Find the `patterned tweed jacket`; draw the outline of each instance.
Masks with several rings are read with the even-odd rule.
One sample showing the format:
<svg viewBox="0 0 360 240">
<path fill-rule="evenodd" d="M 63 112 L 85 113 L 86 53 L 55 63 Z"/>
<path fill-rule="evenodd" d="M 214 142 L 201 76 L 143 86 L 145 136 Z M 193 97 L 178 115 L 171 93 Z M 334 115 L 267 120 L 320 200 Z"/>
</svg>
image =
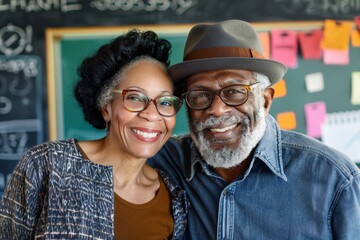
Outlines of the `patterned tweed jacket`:
<svg viewBox="0 0 360 240">
<path fill-rule="evenodd" d="M 64 140 L 44 143 L 29 150 L 19 162 L 13 173 L 10 181 L 6 188 L 0 203 L 0 240 L 19 239 L 113 239 L 113 223 L 114 215 L 113 204 L 114 200 L 112 167 L 95 164 L 85 159 L 76 146 L 76 139 Z M 187 209 L 189 205 L 185 192 L 178 187 L 165 173 L 159 170 L 159 173 L 164 180 L 172 196 L 172 203 L 174 222 L 174 233 L 172 239 L 182 239 L 185 230 Z"/>
</svg>

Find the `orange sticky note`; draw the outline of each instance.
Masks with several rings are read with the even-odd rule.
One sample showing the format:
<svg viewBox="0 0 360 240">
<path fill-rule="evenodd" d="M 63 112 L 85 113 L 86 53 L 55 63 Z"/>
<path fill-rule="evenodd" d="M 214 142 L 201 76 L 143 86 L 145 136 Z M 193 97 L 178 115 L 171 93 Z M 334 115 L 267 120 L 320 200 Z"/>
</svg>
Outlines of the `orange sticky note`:
<svg viewBox="0 0 360 240">
<path fill-rule="evenodd" d="M 332 20 L 325 20 L 324 26 L 324 30 L 323 39 L 321 45 L 323 49 L 345 50 L 349 50 L 350 35 L 352 26 L 350 22 L 344 22 Z"/>
<path fill-rule="evenodd" d="M 270 36 L 268 32 L 259 32 L 258 34 L 262 47 L 264 55 L 264 56 L 266 59 L 270 59 Z"/>
<path fill-rule="evenodd" d="M 289 130 L 293 130 L 296 129 L 296 116 L 294 112 L 282 112 L 277 115 L 277 121 L 281 129 Z"/>
<path fill-rule="evenodd" d="M 299 36 L 299 40 L 300 48 L 302 52 L 302 55 L 304 59 L 321 59 L 322 55 L 321 43 L 323 32 L 322 30 L 312 30 L 314 31 L 304 32 L 300 32 L 298 36 Z"/>
<path fill-rule="evenodd" d="M 296 68 L 297 66 L 297 33 L 296 31 L 286 30 L 272 30 L 271 33 L 271 59 L 278 61 L 282 63 L 286 66 L 290 68 Z"/>
<path fill-rule="evenodd" d="M 287 92 L 286 83 L 284 79 L 282 79 L 272 87 L 276 90 L 275 91 L 274 98 L 280 98 L 286 96 Z"/>
<path fill-rule="evenodd" d="M 352 30 L 351 39 L 353 48 L 354 47 L 360 47 L 360 29 L 358 30 Z"/>
</svg>

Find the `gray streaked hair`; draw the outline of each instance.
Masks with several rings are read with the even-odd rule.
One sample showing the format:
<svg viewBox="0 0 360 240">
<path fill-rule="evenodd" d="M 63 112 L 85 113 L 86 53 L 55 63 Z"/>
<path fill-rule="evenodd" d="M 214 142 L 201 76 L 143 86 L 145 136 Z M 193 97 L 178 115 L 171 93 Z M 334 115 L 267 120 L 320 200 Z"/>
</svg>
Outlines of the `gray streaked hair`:
<svg viewBox="0 0 360 240">
<path fill-rule="evenodd" d="M 149 56 L 144 55 L 134 59 L 124 67 L 119 70 L 110 81 L 111 83 L 103 89 L 97 100 L 97 108 L 102 109 L 109 103 L 114 99 L 114 95 L 112 93 L 113 90 L 122 82 L 125 77 L 126 72 L 138 63 L 146 61 L 149 62 L 156 64 L 161 67 L 165 72 L 166 70 L 166 65 L 162 63 L 155 59 Z"/>
<path fill-rule="evenodd" d="M 263 90 L 271 85 L 271 82 L 267 76 L 261 73 L 257 72 L 252 72 L 254 73 L 254 77 L 256 80 L 256 81 L 260 83 L 261 90 Z"/>
</svg>

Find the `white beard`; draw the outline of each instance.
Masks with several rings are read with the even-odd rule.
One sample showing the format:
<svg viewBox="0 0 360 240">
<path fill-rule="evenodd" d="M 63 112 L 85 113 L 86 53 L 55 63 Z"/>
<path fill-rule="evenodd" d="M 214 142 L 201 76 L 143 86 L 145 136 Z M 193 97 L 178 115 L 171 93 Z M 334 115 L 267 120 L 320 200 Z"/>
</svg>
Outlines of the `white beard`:
<svg viewBox="0 0 360 240">
<path fill-rule="evenodd" d="M 212 117 L 206 120 L 204 123 L 194 122 L 190 125 L 190 134 L 199 152 L 205 161 L 211 166 L 215 168 L 231 168 L 239 165 L 247 158 L 263 136 L 266 128 L 265 111 L 262 107 L 255 115 L 255 126 L 252 132 L 250 129 L 250 120 L 246 117 L 240 120 L 238 116 L 224 117 L 226 116 L 216 117 Z M 205 128 L 204 127 L 226 122 L 239 122 L 239 120 L 243 130 L 239 138 L 239 143 L 237 147 L 233 148 L 229 148 L 225 147 L 217 150 L 212 148 L 210 142 L 204 137 L 204 133 L 200 130 Z"/>
</svg>

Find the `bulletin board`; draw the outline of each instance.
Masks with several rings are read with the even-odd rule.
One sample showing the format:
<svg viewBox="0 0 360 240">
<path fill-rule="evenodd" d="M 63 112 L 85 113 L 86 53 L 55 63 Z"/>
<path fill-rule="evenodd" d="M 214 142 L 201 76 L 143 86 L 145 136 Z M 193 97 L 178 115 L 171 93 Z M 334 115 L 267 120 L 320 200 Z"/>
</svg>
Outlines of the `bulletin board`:
<svg viewBox="0 0 360 240">
<path fill-rule="evenodd" d="M 153 30 L 163 37 L 169 40 L 172 44 L 171 65 L 181 61 L 187 33 L 193 25 L 185 25 L 147 25 L 100 28 L 50 28 L 46 30 L 47 69 L 49 116 L 49 138 L 54 139 L 74 137 L 81 139 L 93 138 L 104 135 L 103 131 L 94 130 L 90 125 L 83 120 L 82 114 L 73 97 L 73 88 L 77 78 L 76 69 L 84 57 L 96 50 L 99 46 L 108 41 L 120 33 L 126 31 L 130 28 L 146 29 Z M 293 111 L 296 115 L 296 131 L 306 133 L 306 125 L 304 111 L 304 106 L 309 103 L 322 101 L 326 103 L 326 109 L 328 113 L 360 109 L 360 105 L 352 105 L 350 100 L 351 94 L 351 72 L 360 70 L 360 48 L 350 47 L 350 65 L 326 65 L 320 60 L 306 60 L 301 57 L 300 50 L 298 56 L 298 66 L 293 69 L 289 69 L 284 78 L 286 83 L 287 93 L 285 97 L 275 98 L 270 112 L 275 118 L 279 113 Z M 323 21 L 305 21 L 298 22 L 253 23 L 258 32 L 268 32 L 274 29 L 305 31 L 321 29 L 323 25 Z M 307 74 L 321 72 L 324 77 L 325 90 L 315 93 L 310 93 L 306 91 L 304 79 Z M 173 134 L 188 133 L 186 110 L 184 105 L 177 116 L 177 123 Z"/>
</svg>

